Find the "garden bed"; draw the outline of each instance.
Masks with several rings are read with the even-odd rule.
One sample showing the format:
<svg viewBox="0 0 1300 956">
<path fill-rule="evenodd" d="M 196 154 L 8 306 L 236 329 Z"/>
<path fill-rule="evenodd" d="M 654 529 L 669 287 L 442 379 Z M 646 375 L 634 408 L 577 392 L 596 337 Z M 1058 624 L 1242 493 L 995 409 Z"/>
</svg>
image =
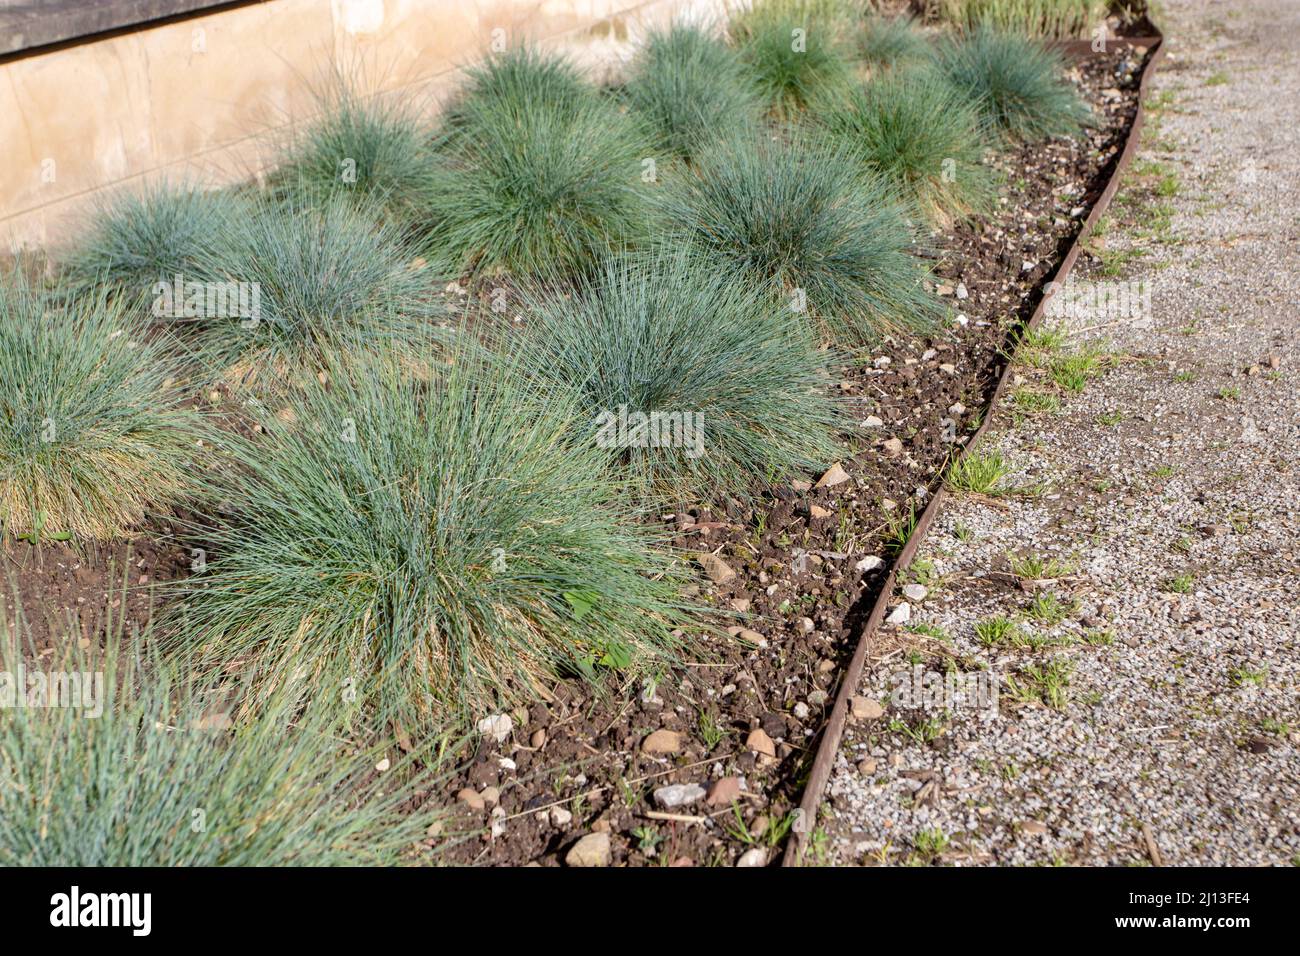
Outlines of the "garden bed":
<svg viewBox="0 0 1300 956">
<path fill-rule="evenodd" d="M 36 658 L 148 661 L 96 732 L 80 736 L 76 717 L 36 709 L 0 726 L 9 767 L 27 766 L 33 748 L 123 768 L 128 787 L 137 743 L 190 762 L 258 802 L 221 815 L 235 842 L 189 844 L 157 831 L 158 861 L 329 858 L 467 864 L 768 865 L 789 838 L 818 841 L 795 805 L 820 791 L 815 749 L 836 734 L 862 635 L 954 457 L 977 435 L 1016 341 L 1108 185 L 1135 117 L 1146 48 L 1116 41 L 1067 65 L 1036 41 L 1000 30 L 935 28 L 789 3 L 739 14 L 721 37 L 681 24 L 646 39 L 619 86 L 597 88 L 570 63 L 525 45 L 483 61 L 436 119 L 362 96 L 344 80 L 322 100 L 323 118 L 288 143 L 265 183 L 218 191 L 162 183 L 119 198 L 96 213 L 70 255 L 6 280 L 0 310 L 6 368 L 3 556 L 12 594 L 4 618 L 22 617 Z M 339 805 L 307 840 L 282 840 L 247 822 L 284 805 L 278 787 L 306 806 Z M 57 797 L 75 779 L 58 774 L 32 785 L 69 820 L 103 812 L 118 835 L 113 800 Z M 79 848 L 21 837 L 2 851 L 17 860 L 80 858 Z M 608 434 L 615 407 L 677 430 Z M 165 769 L 149 781 L 158 800 L 177 799 Z M 170 815 L 142 799 L 129 810 L 145 822 Z"/>
<path fill-rule="evenodd" d="M 701 600 L 734 615 L 734 636 L 707 637 L 693 665 L 615 695 L 599 696 L 577 681 L 555 685 L 551 698 L 511 714 L 513 729 L 499 744 L 486 737 L 446 790 L 457 820 L 449 829 L 470 834 L 449 851 L 454 863 L 558 865 L 581 833 L 608 832 L 614 865 L 730 865 L 771 861 L 789 833 L 820 727 L 830 710 L 842 672 L 897 550 L 954 450 L 974 429 L 1004 366 L 1003 350 L 1038 303 L 1041 285 L 1054 271 L 1112 172 L 1137 108 L 1137 85 L 1148 50 L 1121 43 L 1077 61 L 1070 76 L 1100 120 L 1085 138 L 1021 147 L 1001 161 L 1009 188 L 997 215 L 934 235 L 936 289 L 950 311 L 942 331 L 923 339 L 891 338 L 865 368 L 844 367 L 838 388 L 853 404 L 860 431 L 839 464 L 846 478 L 824 487 L 802 483 L 781 487 L 751 512 L 718 513 L 687 503 L 661 517 L 678 548 L 705 556 Z M 711 794 L 688 808 L 673 809 L 674 792 L 654 795 L 662 787 L 694 784 Z"/>
</svg>

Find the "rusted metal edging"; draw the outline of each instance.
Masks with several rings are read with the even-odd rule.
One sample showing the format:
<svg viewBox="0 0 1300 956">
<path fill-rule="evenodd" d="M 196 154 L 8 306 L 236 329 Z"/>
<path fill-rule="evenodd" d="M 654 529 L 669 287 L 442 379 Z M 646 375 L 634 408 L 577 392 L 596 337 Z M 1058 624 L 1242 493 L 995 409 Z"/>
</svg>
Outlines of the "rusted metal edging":
<svg viewBox="0 0 1300 956">
<path fill-rule="evenodd" d="M 850 662 L 843 673 L 832 711 L 823 729 L 820 744 L 799 806 L 801 825 L 794 827 L 780 865 L 800 866 L 810 835 L 816 828 L 818 811 L 837 756 L 847 719 L 850 698 L 855 694 L 867 659 L 894 592 L 899 574 L 910 565 L 946 494 L 941 477 L 917 521 L 912 534 L 897 556 L 862 630 Z M 1122 174 L 1132 162 L 1139 145 L 1148 86 L 1163 51 L 1164 35 L 1158 32 L 1150 36 L 1117 38 L 1129 45 L 1147 47 L 1149 54 L 1139 81 L 1137 109 L 1112 173 L 1047 286 L 1065 283 L 1082 249 L 1082 244 L 1105 213 L 1118 188 Z M 1009 358 L 985 407 L 980 425 L 953 459 L 958 461 L 972 452 L 989 427 L 994 412 L 1010 378 L 1014 364 Z M 1042 295 L 1028 322 L 1021 326 L 1012 342 L 1040 324 L 1048 306 L 1050 296 Z M 1076 41 L 1060 45 L 1066 55 L 1085 56 L 1092 52 L 1090 41 Z"/>
</svg>

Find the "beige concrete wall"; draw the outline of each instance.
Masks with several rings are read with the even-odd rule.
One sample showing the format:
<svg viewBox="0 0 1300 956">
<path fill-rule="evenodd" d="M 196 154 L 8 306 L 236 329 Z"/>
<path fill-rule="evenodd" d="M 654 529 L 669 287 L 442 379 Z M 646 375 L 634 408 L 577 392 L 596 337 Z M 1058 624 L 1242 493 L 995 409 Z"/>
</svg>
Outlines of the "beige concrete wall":
<svg viewBox="0 0 1300 956">
<path fill-rule="evenodd" d="M 168 24 L 0 64 L 0 136 L 7 175 L 0 177 L 0 248 L 56 247 L 70 241 L 88 207 L 107 190 L 135 186 L 153 177 L 185 178 L 215 185 L 252 177 L 268 162 L 272 146 L 289 125 L 310 118 L 315 108 L 312 90 L 335 63 L 360 72 L 371 92 L 411 97 L 432 112 L 459 80 L 459 71 L 498 43 L 526 39 L 565 50 L 597 72 L 617 68 L 646 27 L 679 16 L 718 17 L 727 0 L 275 0 Z"/>
</svg>

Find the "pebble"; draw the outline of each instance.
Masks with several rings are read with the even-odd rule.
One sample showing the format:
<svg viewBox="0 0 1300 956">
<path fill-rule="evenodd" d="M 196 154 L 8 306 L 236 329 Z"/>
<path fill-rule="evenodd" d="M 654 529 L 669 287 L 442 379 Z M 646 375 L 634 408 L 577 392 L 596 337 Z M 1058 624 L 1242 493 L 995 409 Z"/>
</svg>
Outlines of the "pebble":
<svg viewBox="0 0 1300 956">
<path fill-rule="evenodd" d="M 610 838 L 608 832 L 594 832 L 581 837 L 570 849 L 565 857 L 565 864 L 571 867 L 607 867 L 611 860 Z"/>
<path fill-rule="evenodd" d="M 642 743 L 641 748 L 642 752 L 651 755 L 662 755 L 675 754 L 681 750 L 684 743 L 682 734 L 668 729 L 659 729 L 648 735 Z"/>
<path fill-rule="evenodd" d="M 706 790 L 697 783 L 669 785 L 655 789 L 653 793 L 654 802 L 663 809 L 673 809 L 690 806 L 705 798 Z"/>
<path fill-rule="evenodd" d="M 487 807 L 484 798 L 476 791 L 470 788 L 463 788 L 456 795 L 457 800 L 465 804 L 472 810 L 477 811 L 482 811 Z"/>
<path fill-rule="evenodd" d="M 818 480 L 815 487 L 833 487 L 850 480 L 850 476 L 848 474 L 839 463 L 834 463 Z"/>
<path fill-rule="evenodd" d="M 902 589 L 902 593 L 910 602 L 919 602 L 925 599 L 928 594 L 928 590 L 925 586 L 915 583 L 905 585 Z"/>
<path fill-rule="evenodd" d="M 776 753 L 775 745 L 770 736 L 761 728 L 756 728 L 747 736 L 746 747 L 757 754 L 775 759 Z"/>
<path fill-rule="evenodd" d="M 514 723 L 511 717 L 506 714 L 496 714 L 481 719 L 477 725 L 478 732 L 486 737 L 490 737 L 498 743 L 502 743 L 505 739 L 509 737 L 513 729 Z"/>
<path fill-rule="evenodd" d="M 855 696 L 850 699 L 850 712 L 853 718 L 860 720 L 873 720 L 882 717 L 884 713 L 884 708 L 879 702 L 871 698 L 862 696 Z"/>
<path fill-rule="evenodd" d="M 905 601 L 899 603 L 889 614 L 886 619 L 886 623 L 895 625 L 904 624 L 910 620 L 911 612 L 911 607 L 909 603 Z"/>
<path fill-rule="evenodd" d="M 715 781 L 710 785 L 707 795 L 706 802 L 711 806 L 727 806 L 739 798 L 743 788 L 743 782 L 741 778 L 736 776 L 728 776 Z"/>
<path fill-rule="evenodd" d="M 703 569 L 707 577 L 716 584 L 725 584 L 736 577 L 736 573 L 727 563 L 717 556 L 709 553 L 702 553 L 697 556 L 697 561 Z"/>
</svg>

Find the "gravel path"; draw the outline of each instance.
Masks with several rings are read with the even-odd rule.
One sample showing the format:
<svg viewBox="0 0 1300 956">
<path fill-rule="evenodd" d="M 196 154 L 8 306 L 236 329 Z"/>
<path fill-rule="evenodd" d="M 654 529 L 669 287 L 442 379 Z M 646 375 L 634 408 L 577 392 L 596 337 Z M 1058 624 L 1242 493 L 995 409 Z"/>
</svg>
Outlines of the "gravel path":
<svg viewBox="0 0 1300 956">
<path fill-rule="evenodd" d="M 1153 80 L 1153 121 L 1107 228 L 1081 263 L 1076 290 L 1128 291 L 1138 308 L 1084 311 L 1052 320 L 1067 335 L 1024 354 L 1018 388 L 1004 403 L 981 451 L 994 472 L 1000 454 L 1011 469 L 992 495 L 959 494 L 949 500 L 917 558 L 910 620 L 884 629 L 839 755 L 813 851 L 835 864 L 926 862 L 965 864 L 1300 864 L 1300 655 L 1295 640 L 1300 606 L 1300 154 L 1300 8 L 1291 0 L 1238 4 L 1205 0 L 1164 0 L 1160 12 L 1168 38 L 1167 58 Z M 949 674 L 948 693 L 905 707 L 900 674 Z M 978 693 L 996 686 L 996 710 Z"/>
</svg>

